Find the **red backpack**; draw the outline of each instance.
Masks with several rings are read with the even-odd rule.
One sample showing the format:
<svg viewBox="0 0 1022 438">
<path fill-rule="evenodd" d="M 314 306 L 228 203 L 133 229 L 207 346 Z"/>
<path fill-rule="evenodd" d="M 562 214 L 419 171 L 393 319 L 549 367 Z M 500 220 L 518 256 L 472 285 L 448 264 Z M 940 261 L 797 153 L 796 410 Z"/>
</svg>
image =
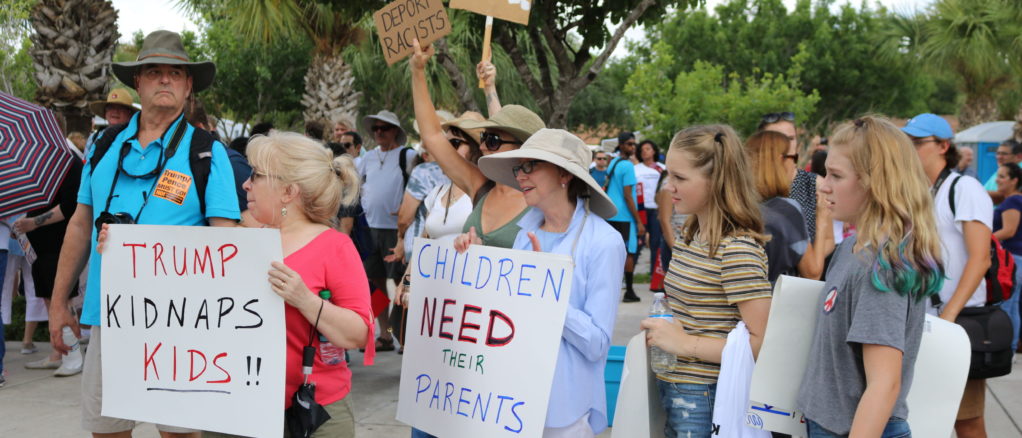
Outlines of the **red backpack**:
<svg viewBox="0 0 1022 438">
<path fill-rule="evenodd" d="M 985 276 L 987 291 L 987 305 L 995 304 L 1009 299 L 1015 285 L 1016 266 L 1012 254 L 1001 246 L 1000 241 L 991 235 L 990 257 L 991 263 Z M 952 183 L 949 192 L 949 201 L 952 214 L 956 213 L 954 197 L 956 184 L 962 176 L 958 176 Z"/>
</svg>

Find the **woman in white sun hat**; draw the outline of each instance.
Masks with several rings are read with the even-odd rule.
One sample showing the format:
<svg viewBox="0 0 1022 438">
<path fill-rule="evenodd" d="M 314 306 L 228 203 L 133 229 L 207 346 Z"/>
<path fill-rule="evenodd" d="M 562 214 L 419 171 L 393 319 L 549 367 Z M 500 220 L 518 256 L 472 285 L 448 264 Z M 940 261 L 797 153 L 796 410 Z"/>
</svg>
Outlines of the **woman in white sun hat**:
<svg viewBox="0 0 1022 438">
<path fill-rule="evenodd" d="M 518 221 L 519 230 L 513 249 L 541 251 L 572 256 L 574 265 L 570 299 L 563 329 L 543 437 L 593 437 L 607 427 L 607 405 L 603 376 L 616 314 L 625 259 L 625 247 L 620 235 L 604 219 L 616 215 L 616 207 L 588 172 L 591 153 L 582 140 L 564 130 L 542 129 L 533 134 L 519 149 L 481 157 L 478 165 L 487 178 L 522 191 L 526 202 L 532 209 Z M 455 248 L 463 252 L 472 244 L 481 244 L 481 240 L 472 231 L 456 238 Z"/>
</svg>

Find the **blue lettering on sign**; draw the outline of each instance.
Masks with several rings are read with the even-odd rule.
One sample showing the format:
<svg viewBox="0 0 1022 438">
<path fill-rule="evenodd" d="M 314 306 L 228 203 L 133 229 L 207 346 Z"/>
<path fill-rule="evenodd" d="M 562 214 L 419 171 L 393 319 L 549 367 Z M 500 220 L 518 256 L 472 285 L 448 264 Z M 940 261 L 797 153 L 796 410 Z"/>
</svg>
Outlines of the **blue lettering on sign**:
<svg viewBox="0 0 1022 438">
<path fill-rule="evenodd" d="M 450 250 L 449 248 L 443 248 L 444 253 L 442 259 L 440 256 L 439 249 L 438 251 L 433 275 L 439 279 L 444 279 L 444 268 L 446 267 L 447 259 L 448 254 Z M 436 274 L 439 272 L 439 276 Z"/>
<path fill-rule="evenodd" d="M 477 275 L 476 273 L 475 289 L 481 289 L 487 285 L 492 275 L 492 261 L 487 257 L 483 256 L 479 256 L 479 261 Z M 482 266 L 484 259 L 488 267 L 485 269 L 487 276 L 485 282 L 480 283 L 480 276 L 483 271 Z"/>
<path fill-rule="evenodd" d="M 525 272 L 526 268 L 535 269 L 536 265 L 524 264 L 520 266 L 519 273 L 519 280 L 517 290 L 517 295 L 528 296 L 532 296 L 532 294 L 530 293 L 523 292 L 522 287 L 524 282 L 531 281 L 531 278 L 527 278 Z"/>
<path fill-rule="evenodd" d="M 491 392 L 476 392 L 472 388 L 434 379 L 424 372 L 416 377 L 415 402 L 420 404 L 420 395 L 432 393 L 429 402 L 424 405 L 428 408 L 454 416 L 460 416 L 484 423 L 490 423 L 516 434 L 521 432 L 524 428 L 524 419 L 521 411 L 526 403 L 512 396 Z M 499 400 L 495 416 L 489 415 L 494 396 Z M 444 394 L 441 402 L 440 388 L 444 387 Z M 459 393 L 455 400 L 455 392 Z"/>
<path fill-rule="evenodd" d="M 417 260 L 417 266 L 420 275 L 424 278 L 430 278 L 430 275 L 426 274 L 422 267 L 422 256 L 426 249 L 433 245 L 428 243 L 422 246 L 418 255 L 416 258 Z"/>
<path fill-rule="evenodd" d="M 501 285 L 500 280 L 503 279 L 508 289 L 508 295 L 511 296 L 511 289 L 510 280 L 507 278 L 513 270 L 514 264 L 512 260 L 508 258 L 504 258 L 499 261 L 499 268 L 497 284 L 496 288 L 496 292 L 500 292 Z M 507 270 L 503 269 L 506 264 L 507 266 Z"/>
<path fill-rule="evenodd" d="M 752 413 L 748 413 L 746 421 L 747 425 L 755 428 L 762 429 L 763 425 L 763 420 L 759 415 Z"/>
<path fill-rule="evenodd" d="M 762 407 L 758 406 L 751 406 L 751 409 L 773 414 L 781 415 L 786 416 L 791 416 L 791 413 L 779 410 L 774 410 L 774 406 L 765 404 Z"/>
<path fill-rule="evenodd" d="M 553 284 L 554 280 L 552 271 L 549 269 L 547 269 L 543 287 L 541 297 L 545 297 L 548 283 L 554 291 L 555 301 L 559 301 L 564 279 L 565 270 L 563 269 L 560 270 L 560 275 L 555 288 Z"/>
</svg>

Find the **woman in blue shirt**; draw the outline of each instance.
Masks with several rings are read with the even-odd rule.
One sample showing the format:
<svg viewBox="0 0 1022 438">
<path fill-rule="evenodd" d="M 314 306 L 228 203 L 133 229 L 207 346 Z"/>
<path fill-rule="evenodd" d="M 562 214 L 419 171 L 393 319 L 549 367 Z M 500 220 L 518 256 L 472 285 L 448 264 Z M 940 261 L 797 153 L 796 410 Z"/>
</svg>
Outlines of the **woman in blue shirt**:
<svg viewBox="0 0 1022 438">
<path fill-rule="evenodd" d="M 479 167 L 489 179 L 521 190 L 528 205 L 533 208 L 517 223 L 521 228 L 512 248 L 571 255 L 574 263 L 571 293 L 560 344 L 543 437 L 592 437 L 604 430 L 608 422 L 603 371 L 606 363 L 618 303 L 625 259 L 624 242 L 604 219 L 615 215 L 618 210 L 587 171 L 591 154 L 582 140 L 564 130 L 542 129 L 530 137 L 518 150 L 490 155 L 479 159 Z M 455 249 L 464 252 L 472 244 L 482 243 L 471 231 L 455 240 Z"/>
<path fill-rule="evenodd" d="M 995 208 L 993 223 L 994 237 L 1001 241 L 1004 248 L 1011 253 L 1015 261 L 1016 266 L 1022 265 L 1022 233 L 1018 232 L 1018 228 L 1022 214 L 1022 194 L 1019 187 L 1022 182 L 1022 168 L 1014 164 L 1006 164 L 1000 166 L 996 174 L 997 191 L 1005 200 Z M 1013 330 L 1012 350 L 1018 350 L 1020 326 L 1022 322 L 1019 306 L 1020 285 L 1022 287 L 1022 269 L 1016 269 L 1015 285 L 1010 298 L 1001 303 L 1001 307 L 1009 316 L 1012 322 Z"/>
</svg>

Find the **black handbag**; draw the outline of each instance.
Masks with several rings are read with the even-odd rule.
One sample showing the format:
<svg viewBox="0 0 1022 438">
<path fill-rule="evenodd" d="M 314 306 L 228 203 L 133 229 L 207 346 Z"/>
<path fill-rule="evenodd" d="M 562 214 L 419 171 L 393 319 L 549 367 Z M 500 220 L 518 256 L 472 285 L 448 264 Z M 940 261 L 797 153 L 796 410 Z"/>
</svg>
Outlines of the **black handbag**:
<svg viewBox="0 0 1022 438">
<path fill-rule="evenodd" d="M 1011 372 L 1014 353 L 1011 347 L 1013 336 L 1013 328 L 1009 316 L 996 304 L 980 307 L 968 307 L 961 310 L 955 322 L 961 326 L 969 336 L 972 354 L 968 379 L 983 379 L 1004 376 Z"/>
</svg>

